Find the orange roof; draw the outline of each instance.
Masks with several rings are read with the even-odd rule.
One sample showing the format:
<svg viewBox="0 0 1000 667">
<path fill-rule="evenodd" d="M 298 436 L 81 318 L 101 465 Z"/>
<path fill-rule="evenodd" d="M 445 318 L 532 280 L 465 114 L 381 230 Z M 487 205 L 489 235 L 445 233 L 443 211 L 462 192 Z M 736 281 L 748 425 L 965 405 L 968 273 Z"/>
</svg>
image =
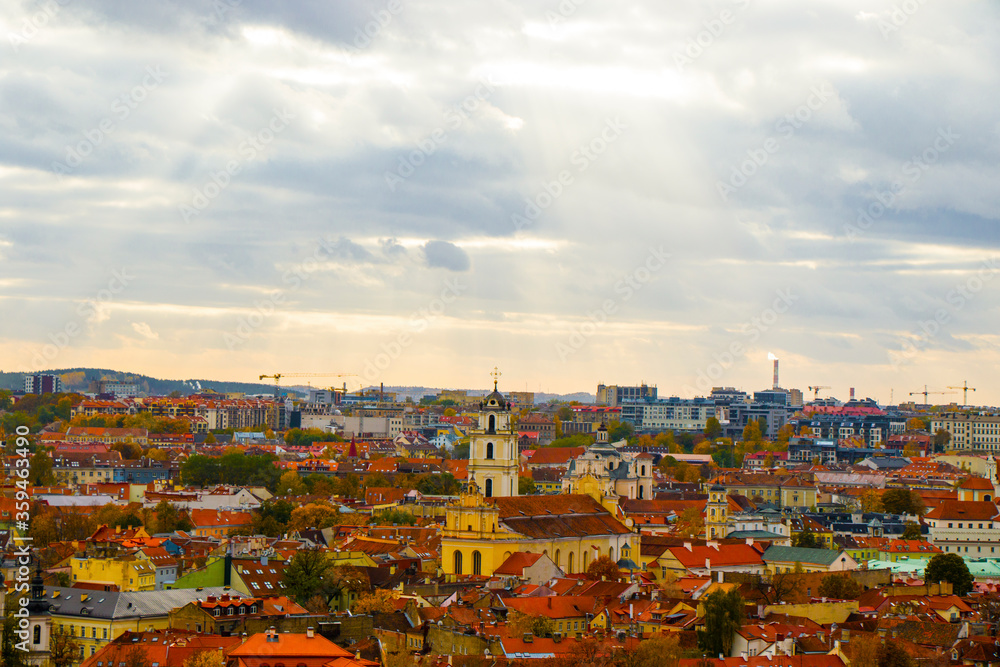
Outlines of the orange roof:
<svg viewBox="0 0 1000 667">
<path fill-rule="evenodd" d="M 978 477 L 969 477 L 960 484 L 959 488 L 971 490 L 984 490 L 993 491 L 993 484 L 984 478 Z"/>
<path fill-rule="evenodd" d="M 990 501 L 953 501 L 949 500 L 943 502 L 924 516 L 928 519 L 955 520 L 984 521 L 991 520 L 1000 514 L 996 504 Z"/>
<path fill-rule="evenodd" d="M 519 552 L 514 552 L 498 567 L 494 570 L 494 574 L 520 576 L 522 576 L 525 568 L 529 567 L 535 563 L 541 558 L 542 554 Z"/>
<path fill-rule="evenodd" d="M 329 640 L 317 634 L 312 637 L 302 634 L 269 632 L 255 634 L 242 645 L 230 652 L 230 657 L 251 659 L 266 656 L 269 662 L 293 658 L 323 658 L 327 659 L 342 658 L 353 660 L 353 654 L 341 648 Z"/>
<path fill-rule="evenodd" d="M 750 545 L 742 544 L 735 545 L 727 545 L 723 548 L 708 546 L 690 546 L 672 547 L 667 550 L 687 569 L 706 568 L 707 562 L 712 566 L 724 567 L 739 565 L 759 565 L 763 564 L 762 554 Z"/>
<path fill-rule="evenodd" d="M 596 598 L 592 596 L 549 596 L 545 597 L 519 598 L 509 598 L 502 601 L 506 607 L 533 616 L 545 616 L 553 619 L 582 617 L 596 612 Z"/>
<path fill-rule="evenodd" d="M 584 447 L 550 447 L 537 449 L 528 462 L 533 465 L 542 465 L 567 464 L 569 461 L 578 457 L 586 451 Z"/>
<path fill-rule="evenodd" d="M 195 527 L 214 526 L 242 526 L 252 524 L 252 515 L 250 512 L 230 511 L 221 511 L 206 509 L 194 509 L 189 511 L 191 522 Z"/>
</svg>

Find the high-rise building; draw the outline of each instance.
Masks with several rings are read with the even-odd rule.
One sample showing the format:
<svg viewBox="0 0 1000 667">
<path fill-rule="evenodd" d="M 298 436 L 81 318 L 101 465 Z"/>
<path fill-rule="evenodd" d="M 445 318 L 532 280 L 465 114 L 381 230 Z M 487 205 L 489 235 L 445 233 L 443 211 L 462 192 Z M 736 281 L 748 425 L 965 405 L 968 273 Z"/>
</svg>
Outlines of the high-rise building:
<svg viewBox="0 0 1000 667">
<path fill-rule="evenodd" d="M 31 374 L 24 377 L 24 392 L 32 394 L 59 393 L 63 391 L 61 376 L 49 374 Z"/>
<path fill-rule="evenodd" d="M 597 388 L 596 401 L 596 405 L 603 406 L 619 406 L 626 401 L 636 401 L 649 399 L 654 400 L 657 398 L 657 390 L 656 386 L 649 386 L 644 383 L 637 386 L 629 386 L 607 385 L 599 384 Z"/>
</svg>

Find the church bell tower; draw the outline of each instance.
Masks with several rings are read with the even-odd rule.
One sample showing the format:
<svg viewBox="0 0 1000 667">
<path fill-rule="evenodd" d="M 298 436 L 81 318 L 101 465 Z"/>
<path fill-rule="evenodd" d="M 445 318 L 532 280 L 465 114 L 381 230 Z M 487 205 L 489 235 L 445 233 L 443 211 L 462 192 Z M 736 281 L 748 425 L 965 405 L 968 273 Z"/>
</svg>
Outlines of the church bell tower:
<svg viewBox="0 0 1000 667">
<path fill-rule="evenodd" d="M 469 482 L 474 482 L 484 497 L 510 497 L 518 495 L 519 450 L 517 434 L 511 420 L 511 405 L 497 389 L 500 372 L 495 368 L 492 374 L 494 381 L 494 391 L 480 403 L 478 427 L 470 432 Z"/>
</svg>

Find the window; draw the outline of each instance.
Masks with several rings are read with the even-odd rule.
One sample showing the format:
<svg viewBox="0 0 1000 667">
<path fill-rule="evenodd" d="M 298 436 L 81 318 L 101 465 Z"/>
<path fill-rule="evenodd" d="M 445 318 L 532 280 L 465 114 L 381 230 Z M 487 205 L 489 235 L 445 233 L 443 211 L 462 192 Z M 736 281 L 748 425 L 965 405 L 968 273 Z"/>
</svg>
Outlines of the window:
<svg viewBox="0 0 1000 667">
<path fill-rule="evenodd" d="M 472 575 L 481 575 L 481 553 L 477 550 L 473 551 L 472 558 L 473 556 L 472 565 Z"/>
<path fill-rule="evenodd" d="M 33 631 L 33 644 L 41 644 L 41 625 L 35 625 Z"/>
<path fill-rule="evenodd" d="M 454 551 L 454 574 L 462 574 L 462 555 L 461 551 Z"/>
<path fill-rule="evenodd" d="M 486 448 L 485 459 L 494 459 L 494 443 L 490 442 L 486 444 Z"/>
<path fill-rule="evenodd" d="M 487 479 L 485 486 L 485 497 L 493 497 L 493 479 Z"/>
</svg>

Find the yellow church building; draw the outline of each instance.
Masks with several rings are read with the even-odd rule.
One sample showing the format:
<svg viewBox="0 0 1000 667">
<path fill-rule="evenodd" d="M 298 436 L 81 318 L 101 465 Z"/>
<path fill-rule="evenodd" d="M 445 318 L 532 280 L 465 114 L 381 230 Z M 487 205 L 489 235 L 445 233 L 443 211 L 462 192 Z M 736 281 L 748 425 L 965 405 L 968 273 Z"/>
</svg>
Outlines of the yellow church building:
<svg viewBox="0 0 1000 667">
<path fill-rule="evenodd" d="M 446 511 L 446 523 L 442 531 L 442 567 L 447 575 L 490 575 L 514 552 L 540 553 L 547 556 L 566 573 L 581 573 L 599 556 L 608 556 L 616 561 L 631 558 L 636 538 L 629 527 L 618 518 L 617 511 L 605 507 L 599 499 L 583 493 L 552 496 L 518 496 L 518 459 L 517 434 L 511 421 L 511 404 L 497 389 L 495 380 L 494 391 L 481 402 L 478 427 L 470 432 L 469 482 L 466 492 Z"/>
</svg>

